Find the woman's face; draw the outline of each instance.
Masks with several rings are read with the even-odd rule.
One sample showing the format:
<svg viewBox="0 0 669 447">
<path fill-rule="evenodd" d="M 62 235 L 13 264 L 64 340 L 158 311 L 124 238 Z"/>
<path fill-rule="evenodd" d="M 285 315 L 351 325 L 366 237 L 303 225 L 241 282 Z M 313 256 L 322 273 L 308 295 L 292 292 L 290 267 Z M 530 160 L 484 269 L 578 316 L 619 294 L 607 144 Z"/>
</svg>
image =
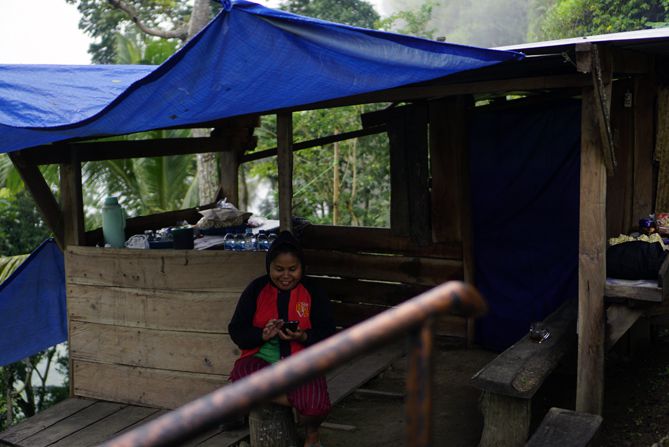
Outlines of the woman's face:
<svg viewBox="0 0 669 447">
<path fill-rule="evenodd" d="M 280 253 L 270 264 L 269 274 L 272 281 L 280 290 L 285 291 L 291 290 L 298 284 L 302 277 L 302 267 L 299 258 L 292 253 Z"/>
</svg>

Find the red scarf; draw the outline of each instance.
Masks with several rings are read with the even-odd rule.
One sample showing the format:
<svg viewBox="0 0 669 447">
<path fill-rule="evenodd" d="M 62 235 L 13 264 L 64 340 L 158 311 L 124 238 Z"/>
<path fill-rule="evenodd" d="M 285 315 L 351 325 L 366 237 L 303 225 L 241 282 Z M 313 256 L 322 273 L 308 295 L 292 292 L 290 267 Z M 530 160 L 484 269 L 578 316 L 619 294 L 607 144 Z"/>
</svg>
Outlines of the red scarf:
<svg viewBox="0 0 669 447">
<path fill-rule="evenodd" d="M 311 329 L 310 315 L 312 298 L 307 289 L 300 282 L 296 287 L 291 290 L 288 306 L 288 320 L 298 320 L 300 330 Z M 270 282 L 262 288 L 257 298 L 256 305 L 256 310 L 253 319 L 253 326 L 262 329 L 270 319 L 279 319 L 277 302 L 279 290 Z M 301 343 L 294 341 L 290 341 L 291 355 L 305 348 Z M 240 358 L 247 357 L 253 355 L 259 351 L 260 347 L 243 350 Z"/>
</svg>

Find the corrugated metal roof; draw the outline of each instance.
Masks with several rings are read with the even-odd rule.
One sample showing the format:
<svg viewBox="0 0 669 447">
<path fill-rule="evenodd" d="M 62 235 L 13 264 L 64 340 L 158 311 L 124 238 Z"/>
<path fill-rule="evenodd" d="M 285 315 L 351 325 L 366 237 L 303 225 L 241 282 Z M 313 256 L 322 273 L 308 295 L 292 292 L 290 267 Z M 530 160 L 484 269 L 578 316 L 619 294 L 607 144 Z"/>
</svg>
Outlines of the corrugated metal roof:
<svg viewBox="0 0 669 447">
<path fill-rule="evenodd" d="M 538 42 L 527 43 L 507 46 L 497 47 L 494 49 L 503 50 L 510 50 L 523 52 L 527 54 L 532 54 L 555 53 L 564 51 L 579 43 L 604 43 L 623 48 L 634 48 L 635 50 L 659 54 L 669 54 L 669 28 L 659 28 L 634 31 L 614 33 Z"/>
</svg>

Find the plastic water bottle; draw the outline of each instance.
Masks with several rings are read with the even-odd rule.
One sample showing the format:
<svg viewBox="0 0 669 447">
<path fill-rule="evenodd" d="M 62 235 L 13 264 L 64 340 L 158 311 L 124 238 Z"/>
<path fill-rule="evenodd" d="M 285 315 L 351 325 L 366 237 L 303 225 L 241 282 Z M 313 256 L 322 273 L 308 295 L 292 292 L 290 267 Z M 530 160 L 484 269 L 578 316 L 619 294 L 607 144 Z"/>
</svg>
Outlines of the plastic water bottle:
<svg viewBox="0 0 669 447">
<path fill-rule="evenodd" d="M 262 251 L 267 251 L 269 248 L 269 240 L 267 235 L 265 231 L 264 230 L 260 230 L 257 237 L 257 250 Z"/>
<path fill-rule="evenodd" d="M 103 234 L 105 243 L 114 248 L 120 248 L 124 247 L 125 241 L 125 216 L 123 210 L 119 204 L 116 197 L 106 197 L 102 209 Z"/>
<path fill-rule="evenodd" d="M 234 250 L 237 251 L 244 251 L 245 247 L 245 239 L 243 234 L 238 232 L 235 236 L 235 246 Z"/>
<path fill-rule="evenodd" d="M 235 250 L 235 234 L 228 232 L 230 233 L 226 233 L 223 239 L 224 246 L 224 250 Z"/>
<path fill-rule="evenodd" d="M 257 249 L 257 243 L 255 235 L 253 233 L 251 228 L 247 228 L 244 235 L 244 250 L 247 251 L 253 251 Z"/>
<path fill-rule="evenodd" d="M 268 236 L 268 250 L 274 242 L 278 237 L 279 236 L 275 233 L 269 233 Z"/>
</svg>

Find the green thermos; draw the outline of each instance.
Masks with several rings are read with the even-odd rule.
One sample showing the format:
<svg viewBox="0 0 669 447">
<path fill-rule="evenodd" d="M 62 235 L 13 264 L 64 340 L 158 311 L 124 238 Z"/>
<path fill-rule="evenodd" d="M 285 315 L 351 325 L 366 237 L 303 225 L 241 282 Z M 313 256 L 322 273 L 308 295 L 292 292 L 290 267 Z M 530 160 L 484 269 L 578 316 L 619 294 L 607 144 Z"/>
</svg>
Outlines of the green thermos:
<svg viewBox="0 0 669 447">
<path fill-rule="evenodd" d="M 105 243 L 114 248 L 123 248 L 125 243 L 125 218 L 123 210 L 119 204 L 116 197 L 109 197 L 105 198 L 102 210 L 102 220 L 103 234 Z"/>
</svg>

